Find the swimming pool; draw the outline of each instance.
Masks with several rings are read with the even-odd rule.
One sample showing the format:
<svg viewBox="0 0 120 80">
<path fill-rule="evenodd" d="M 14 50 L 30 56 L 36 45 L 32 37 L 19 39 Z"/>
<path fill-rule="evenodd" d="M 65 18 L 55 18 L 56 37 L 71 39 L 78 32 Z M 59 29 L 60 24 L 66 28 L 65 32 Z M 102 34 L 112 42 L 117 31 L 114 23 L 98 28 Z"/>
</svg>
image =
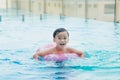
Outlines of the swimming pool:
<svg viewBox="0 0 120 80">
<path fill-rule="evenodd" d="M 49 17 L 45 19 L 40 21 L 38 20 L 27 20 L 24 22 L 17 20 L 19 21 L 6 21 L 0 22 L 0 73 L 0 79 L 3 80 L 14 80 L 12 79 L 21 80 L 120 80 L 120 46 L 119 42 L 120 40 L 120 24 L 115 24 L 111 22 L 104 22 L 100 21 L 88 20 L 88 22 L 86 22 L 82 19 L 80 19 L 68 17 L 63 20 L 59 20 L 58 17 L 53 17 L 51 18 Z M 77 59 L 65 62 L 65 67 L 58 67 L 52 62 L 37 62 L 32 59 L 32 56 L 35 52 L 38 47 L 48 44 L 52 43 L 52 33 L 57 27 L 62 27 L 67 28 L 70 34 L 70 41 L 69 45 L 75 48 L 80 49 L 85 53 L 87 57 L 84 59 Z"/>
</svg>

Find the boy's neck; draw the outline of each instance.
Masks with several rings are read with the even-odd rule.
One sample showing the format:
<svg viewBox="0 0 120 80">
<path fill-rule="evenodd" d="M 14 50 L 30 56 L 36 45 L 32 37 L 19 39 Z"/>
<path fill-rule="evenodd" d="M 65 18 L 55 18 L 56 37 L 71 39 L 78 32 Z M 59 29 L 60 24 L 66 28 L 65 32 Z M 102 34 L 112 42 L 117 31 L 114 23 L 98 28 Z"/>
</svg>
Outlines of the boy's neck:
<svg viewBox="0 0 120 80">
<path fill-rule="evenodd" d="M 63 48 L 55 47 L 55 51 L 59 53 L 63 53 L 66 52 L 66 48 Z"/>
</svg>

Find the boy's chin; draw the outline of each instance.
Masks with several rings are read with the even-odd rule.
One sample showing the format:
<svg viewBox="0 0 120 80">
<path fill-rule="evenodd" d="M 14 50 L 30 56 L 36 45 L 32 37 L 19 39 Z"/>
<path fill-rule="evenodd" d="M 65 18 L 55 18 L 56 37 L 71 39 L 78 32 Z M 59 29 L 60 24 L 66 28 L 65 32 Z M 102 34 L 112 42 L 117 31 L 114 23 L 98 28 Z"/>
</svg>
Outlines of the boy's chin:
<svg viewBox="0 0 120 80">
<path fill-rule="evenodd" d="M 61 48 L 63 48 L 67 45 L 60 45 Z"/>
</svg>

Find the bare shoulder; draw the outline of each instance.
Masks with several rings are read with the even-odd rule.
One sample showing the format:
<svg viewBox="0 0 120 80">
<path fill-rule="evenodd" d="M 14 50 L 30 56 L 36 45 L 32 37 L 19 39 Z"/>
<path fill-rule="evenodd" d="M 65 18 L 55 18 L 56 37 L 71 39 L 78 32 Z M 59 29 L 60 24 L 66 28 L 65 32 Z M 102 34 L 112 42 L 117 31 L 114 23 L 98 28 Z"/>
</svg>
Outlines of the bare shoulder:
<svg viewBox="0 0 120 80">
<path fill-rule="evenodd" d="M 76 49 L 71 47 L 67 47 L 67 50 L 71 52 L 75 52 L 80 51 Z"/>
</svg>

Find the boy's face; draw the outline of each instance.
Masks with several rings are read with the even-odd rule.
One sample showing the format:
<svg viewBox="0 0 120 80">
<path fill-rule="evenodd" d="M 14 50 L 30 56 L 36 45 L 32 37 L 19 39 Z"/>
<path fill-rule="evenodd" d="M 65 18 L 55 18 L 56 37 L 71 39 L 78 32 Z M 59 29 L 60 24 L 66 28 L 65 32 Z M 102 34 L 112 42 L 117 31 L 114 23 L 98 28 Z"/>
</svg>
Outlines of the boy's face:
<svg viewBox="0 0 120 80">
<path fill-rule="evenodd" d="M 66 45 L 69 41 L 69 37 L 66 31 L 62 32 L 61 32 L 57 34 L 53 40 L 54 40 L 54 41 L 57 45 L 58 46 L 62 48 L 66 46 Z"/>
</svg>

